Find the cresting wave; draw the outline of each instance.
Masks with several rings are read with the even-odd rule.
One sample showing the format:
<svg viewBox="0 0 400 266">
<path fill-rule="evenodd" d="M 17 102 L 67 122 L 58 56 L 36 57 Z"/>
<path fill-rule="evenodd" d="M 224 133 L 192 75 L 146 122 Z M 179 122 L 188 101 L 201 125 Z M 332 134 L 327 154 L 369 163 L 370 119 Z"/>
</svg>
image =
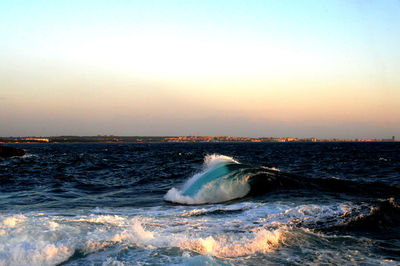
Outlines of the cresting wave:
<svg viewBox="0 0 400 266">
<path fill-rule="evenodd" d="M 164 197 L 165 201 L 174 203 L 191 205 L 215 203 L 221 203 L 251 195 L 263 194 L 274 191 L 277 192 L 281 191 L 295 190 L 299 192 L 315 194 L 324 193 L 343 193 L 347 194 L 382 198 L 397 197 L 400 193 L 400 188 L 395 186 L 391 186 L 376 182 L 374 183 L 362 183 L 334 178 L 310 178 L 282 172 L 278 169 L 265 167 L 255 167 L 242 164 L 230 157 L 222 155 L 213 154 L 205 157 L 202 171 L 194 175 L 185 183 L 181 189 L 174 188 L 170 189 Z"/>
<path fill-rule="evenodd" d="M 207 155 L 204 160 L 203 170 L 201 172 L 196 174 L 187 181 L 180 190 L 175 188 L 170 189 L 164 197 L 166 201 L 183 204 L 194 204 L 217 203 L 239 198 L 246 196 L 250 192 L 249 175 L 243 172 L 244 169 L 242 165 L 231 157 L 213 154 L 214 155 Z"/>
</svg>

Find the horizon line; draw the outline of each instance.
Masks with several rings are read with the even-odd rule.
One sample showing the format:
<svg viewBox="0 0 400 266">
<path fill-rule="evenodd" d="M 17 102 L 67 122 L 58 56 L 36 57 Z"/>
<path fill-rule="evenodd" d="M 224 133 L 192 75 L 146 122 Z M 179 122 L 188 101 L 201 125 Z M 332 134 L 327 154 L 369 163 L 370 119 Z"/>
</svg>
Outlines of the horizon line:
<svg viewBox="0 0 400 266">
<path fill-rule="evenodd" d="M 251 139 L 256 140 L 268 139 L 273 140 L 284 139 L 287 141 L 296 141 L 307 140 L 311 141 L 324 140 L 335 140 L 358 141 L 374 141 L 378 140 L 380 141 L 385 140 L 392 141 L 396 141 L 395 136 L 385 137 L 387 138 L 377 137 L 370 138 L 352 137 L 310 137 L 276 136 L 259 136 L 255 137 L 251 136 L 242 136 L 220 135 L 124 135 L 102 134 L 96 135 L 64 135 L 42 136 L 37 136 L 33 135 L 27 136 L 0 136 L 0 139 L 6 140 L 7 139 L 32 140 L 49 139 L 56 138 L 90 138 L 94 139 L 103 138 L 109 139 L 124 138 L 164 138 L 165 140 L 169 139 L 171 140 L 175 138 L 181 140 L 197 140 L 208 139 L 212 138 L 216 140 L 225 138 L 227 140 L 242 140 L 246 139 L 251 140 Z"/>
</svg>

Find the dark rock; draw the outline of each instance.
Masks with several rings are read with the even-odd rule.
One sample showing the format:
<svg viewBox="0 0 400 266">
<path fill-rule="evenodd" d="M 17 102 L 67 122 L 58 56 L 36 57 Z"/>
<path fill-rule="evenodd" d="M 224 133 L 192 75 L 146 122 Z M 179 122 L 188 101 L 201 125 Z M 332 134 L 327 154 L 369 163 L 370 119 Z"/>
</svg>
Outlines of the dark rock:
<svg viewBox="0 0 400 266">
<path fill-rule="evenodd" d="M 21 156 L 25 155 L 25 151 L 22 149 L 15 148 L 7 146 L 1 146 L 0 144 L 0 158 L 6 158 L 16 156 Z"/>
</svg>

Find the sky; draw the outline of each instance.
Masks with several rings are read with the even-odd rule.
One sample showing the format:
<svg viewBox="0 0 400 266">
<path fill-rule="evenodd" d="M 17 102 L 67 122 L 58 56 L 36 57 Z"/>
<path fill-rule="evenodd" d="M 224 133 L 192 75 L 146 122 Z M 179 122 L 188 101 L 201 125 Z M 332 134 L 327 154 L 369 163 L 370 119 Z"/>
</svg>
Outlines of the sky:
<svg viewBox="0 0 400 266">
<path fill-rule="evenodd" d="M 185 135 L 278 136 L 332 138 L 400 138 L 400 0 L 331 1 L 233 1 L 161 1 L 74 1 L 12 1 L 0 0 L 0 136 L 43 136 L 108 134 L 137 136 L 142 135 L 156 136 Z"/>
</svg>

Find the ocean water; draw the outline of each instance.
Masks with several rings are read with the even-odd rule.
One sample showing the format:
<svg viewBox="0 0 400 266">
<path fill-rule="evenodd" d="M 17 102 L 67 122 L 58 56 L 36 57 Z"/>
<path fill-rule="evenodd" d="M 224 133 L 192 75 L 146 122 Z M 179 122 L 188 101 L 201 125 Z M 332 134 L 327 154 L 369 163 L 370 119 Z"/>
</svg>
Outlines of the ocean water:
<svg viewBox="0 0 400 266">
<path fill-rule="evenodd" d="M 276 265 L 333 264 L 400 265 L 400 143 L 213 143 L 185 144 L 171 143 L 149 144 L 82 144 L 18 144 L 12 145 L 26 150 L 27 155 L 19 158 L 0 159 L 0 265 Z"/>
</svg>

